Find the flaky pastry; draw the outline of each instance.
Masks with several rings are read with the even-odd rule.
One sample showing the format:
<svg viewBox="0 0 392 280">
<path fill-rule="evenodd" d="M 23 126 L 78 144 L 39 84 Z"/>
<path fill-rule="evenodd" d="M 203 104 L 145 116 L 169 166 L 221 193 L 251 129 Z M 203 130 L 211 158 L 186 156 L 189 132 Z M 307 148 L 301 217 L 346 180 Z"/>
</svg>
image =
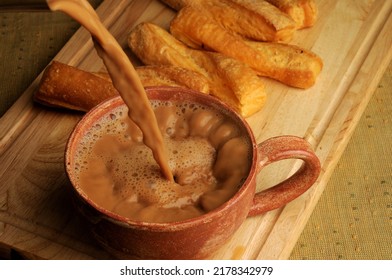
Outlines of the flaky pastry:
<svg viewBox="0 0 392 280">
<path fill-rule="evenodd" d="M 159 65 L 150 65 L 148 66 L 139 66 L 135 68 L 138 75 L 144 87 L 159 86 L 165 86 L 180 87 L 189 88 L 199 92 L 209 94 L 209 84 L 207 79 L 199 73 L 182 68 L 173 66 Z M 106 79 L 106 80 L 111 81 L 110 75 L 106 72 L 99 72 L 94 74 Z"/>
<path fill-rule="evenodd" d="M 306 28 L 313 26 L 316 21 L 318 15 L 318 11 L 317 6 L 314 0 L 265 0 L 277 7 L 282 11 L 288 14 L 296 23 L 298 29 Z"/>
<path fill-rule="evenodd" d="M 34 95 L 34 100 L 42 104 L 55 107 L 59 107 L 81 111 L 87 111 L 104 100 L 109 98 L 118 94 L 117 90 L 113 87 L 112 83 L 98 76 L 72 66 L 67 65 L 57 61 L 53 61 L 45 70 L 41 78 L 38 88 Z"/>
<path fill-rule="evenodd" d="M 141 23 L 132 30 L 128 38 L 128 44 L 131 49 L 139 58 L 144 63 L 148 65 L 171 65 L 197 72 L 204 76 L 209 82 L 211 93 L 236 110 L 245 117 L 253 114 L 261 109 L 265 102 L 266 97 L 264 83 L 250 67 L 245 64 L 224 55 L 218 53 L 191 49 L 175 38 L 165 30 L 155 24 L 149 23 Z"/>
<path fill-rule="evenodd" d="M 291 17 L 273 5 L 263 0 L 256 1 L 252 0 L 163 0 L 164 3 L 179 11 L 184 8 L 189 7 L 199 8 L 201 14 L 207 11 L 213 16 L 214 20 L 226 29 L 226 30 L 246 38 L 259 41 L 272 41 L 274 42 L 291 40 L 296 29 L 296 24 Z"/>
<path fill-rule="evenodd" d="M 280 43 L 260 42 L 250 41 L 234 35 L 229 32 L 223 27 L 215 21 L 212 14 L 206 11 L 202 13 L 198 8 L 194 7 L 186 6 L 179 11 L 177 15 L 172 21 L 170 27 L 170 31 L 175 37 L 193 48 L 204 48 L 209 50 L 213 50 L 238 60 L 248 65 L 260 75 L 268 77 L 279 81 L 287 85 L 300 88 L 307 88 L 313 85 L 323 66 L 322 60 L 316 55 L 310 51 L 304 49 L 297 46 Z"/>
</svg>

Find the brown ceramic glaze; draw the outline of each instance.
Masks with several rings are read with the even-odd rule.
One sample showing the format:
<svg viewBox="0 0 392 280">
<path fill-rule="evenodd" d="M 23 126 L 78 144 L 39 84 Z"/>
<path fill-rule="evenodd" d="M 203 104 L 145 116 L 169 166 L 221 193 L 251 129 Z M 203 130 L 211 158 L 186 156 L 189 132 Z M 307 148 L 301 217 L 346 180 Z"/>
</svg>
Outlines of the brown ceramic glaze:
<svg viewBox="0 0 392 280">
<path fill-rule="evenodd" d="M 293 136 L 281 136 L 269 139 L 259 144 L 255 140 L 251 130 L 246 122 L 236 113 L 221 102 L 213 97 L 190 90 L 166 87 L 154 87 L 146 89 L 150 99 L 169 100 L 193 100 L 198 103 L 223 108 L 240 121 L 253 143 L 252 164 L 249 175 L 239 191 L 228 201 L 221 206 L 205 215 L 179 222 L 167 223 L 150 223 L 133 221 L 110 212 L 98 206 L 87 197 L 80 188 L 74 176 L 73 160 L 75 156 L 75 148 L 83 134 L 85 129 L 106 112 L 123 103 L 120 97 L 109 100 L 99 105 L 85 115 L 75 128 L 66 147 L 66 171 L 73 187 L 72 191 L 77 207 L 90 223 L 93 236 L 101 243 L 104 248 L 118 258 L 143 259 L 200 259 L 207 258 L 230 238 L 247 217 L 260 214 L 283 206 L 305 192 L 316 180 L 320 171 L 320 164 L 310 145 L 304 139 Z M 288 158 L 303 159 L 303 166 L 292 176 L 280 184 L 255 194 L 256 188 L 256 176 L 262 168 L 271 163 Z"/>
</svg>

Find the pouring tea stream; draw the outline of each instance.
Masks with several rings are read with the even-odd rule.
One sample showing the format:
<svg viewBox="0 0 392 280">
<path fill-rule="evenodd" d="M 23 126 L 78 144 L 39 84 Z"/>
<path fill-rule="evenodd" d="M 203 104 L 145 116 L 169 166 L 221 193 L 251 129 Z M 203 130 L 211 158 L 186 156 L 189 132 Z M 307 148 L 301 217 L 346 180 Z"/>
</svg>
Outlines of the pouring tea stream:
<svg viewBox="0 0 392 280">
<path fill-rule="evenodd" d="M 153 156 L 159 166 L 164 177 L 170 181 L 173 181 L 173 176 L 168 163 L 168 158 L 166 149 L 164 145 L 162 135 L 160 131 L 154 114 L 144 88 L 131 62 L 116 40 L 104 26 L 92 6 L 85 0 L 47 0 L 47 4 L 52 11 L 61 11 L 67 14 L 79 23 L 89 31 L 92 37 L 96 51 L 103 61 L 107 69 L 115 87 L 118 91 L 124 102 L 128 108 L 128 115 L 137 125 L 142 131 L 144 144 L 152 150 Z"/>
</svg>

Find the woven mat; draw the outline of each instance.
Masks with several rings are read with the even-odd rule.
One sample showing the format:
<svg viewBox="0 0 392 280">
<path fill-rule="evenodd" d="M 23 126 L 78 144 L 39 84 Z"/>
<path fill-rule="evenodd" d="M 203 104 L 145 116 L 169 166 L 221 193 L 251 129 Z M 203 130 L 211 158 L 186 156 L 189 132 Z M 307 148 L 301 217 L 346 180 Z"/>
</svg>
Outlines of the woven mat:
<svg viewBox="0 0 392 280">
<path fill-rule="evenodd" d="M 9 0 L 0 0 L 0 60 L 3 64 L 0 69 L 0 81 L 2 81 L 0 88 L 0 118 L 8 109 L 12 105 L 59 51 L 76 31 L 80 25 L 62 13 L 51 13 L 48 8 L 46 11 L 35 11 L 45 5 L 45 0 L 25 0 L 21 1 Z M 93 7 L 97 7 L 103 0 L 89 0 Z M 24 3 L 27 11 L 17 12 L 23 7 L 17 3 Z M 14 5 L 18 10 L 11 9 Z"/>
<path fill-rule="evenodd" d="M 291 259 L 392 259 L 392 104 L 392 63 L 391 63 L 366 109 L 326 188 L 309 220 L 292 253 Z"/>
<path fill-rule="evenodd" d="M 392 148 L 392 64 L 391 64 L 367 108 L 358 126 L 329 183 L 291 255 L 291 259 L 392 259 L 392 160 Z M 75 32 L 79 25 L 60 13 L 40 12 L 2 12 L 0 14 L 0 60 L 7 63 L 0 70 L 0 117 L 17 99 Z M 90 1 L 96 6 L 101 0 Z"/>
</svg>

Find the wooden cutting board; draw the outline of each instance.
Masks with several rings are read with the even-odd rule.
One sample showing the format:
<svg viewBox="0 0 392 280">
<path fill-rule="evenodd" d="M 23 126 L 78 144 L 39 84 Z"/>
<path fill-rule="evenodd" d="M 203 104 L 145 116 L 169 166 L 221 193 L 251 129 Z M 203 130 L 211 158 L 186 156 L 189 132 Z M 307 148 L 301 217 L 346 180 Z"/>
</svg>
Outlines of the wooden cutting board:
<svg viewBox="0 0 392 280">
<path fill-rule="evenodd" d="M 326 185 L 328 180 L 380 79 L 392 57 L 392 1 L 356 0 L 318 0 L 319 18 L 315 26 L 309 29 L 298 31 L 292 43 L 310 49 L 319 55 L 324 61 L 324 68 L 315 86 L 307 90 L 293 89 L 265 78 L 268 94 L 268 102 L 262 111 L 247 119 L 254 132 L 256 139 L 260 142 L 270 137 L 288 134 L 304 137 L 312 144 L 322 163 L 322 172 L 316 184 L 306 193 L 284 207 L 257 217 L 248 218 L 229 242 L 213 258 L 218 259 L 287 259 Z M 89 236 L 84 221 L 75 213 L 64 187 L 69 183 L 64 172 L 63 157 L 65 144 L 72 129 L 82 114 L 46 108 L 33 103 L 32 96 L 38 84 L 39 76 L 14 105 L 0 120 L 0 247 L 14 249 L 29 258 L 58 259 L 102 259 L 111 258 Z M 126 45 L 126 38 L 132 27 L 143 21 L 153 22 L 167 29 L 174 12 L 159 1 L 105 0 L 98 9 L 98 14 L 133 60 L 137 64 Z M 104 66 L 93 49 L 89 34 L 81 27 L 54 59 L 90 71 L 98 71 Z M 258 190 L 263 189 L 283 179 L 299 167 L 298 161 L 285 161 L 263 169 L 258 178 Z"/>
</svg>

